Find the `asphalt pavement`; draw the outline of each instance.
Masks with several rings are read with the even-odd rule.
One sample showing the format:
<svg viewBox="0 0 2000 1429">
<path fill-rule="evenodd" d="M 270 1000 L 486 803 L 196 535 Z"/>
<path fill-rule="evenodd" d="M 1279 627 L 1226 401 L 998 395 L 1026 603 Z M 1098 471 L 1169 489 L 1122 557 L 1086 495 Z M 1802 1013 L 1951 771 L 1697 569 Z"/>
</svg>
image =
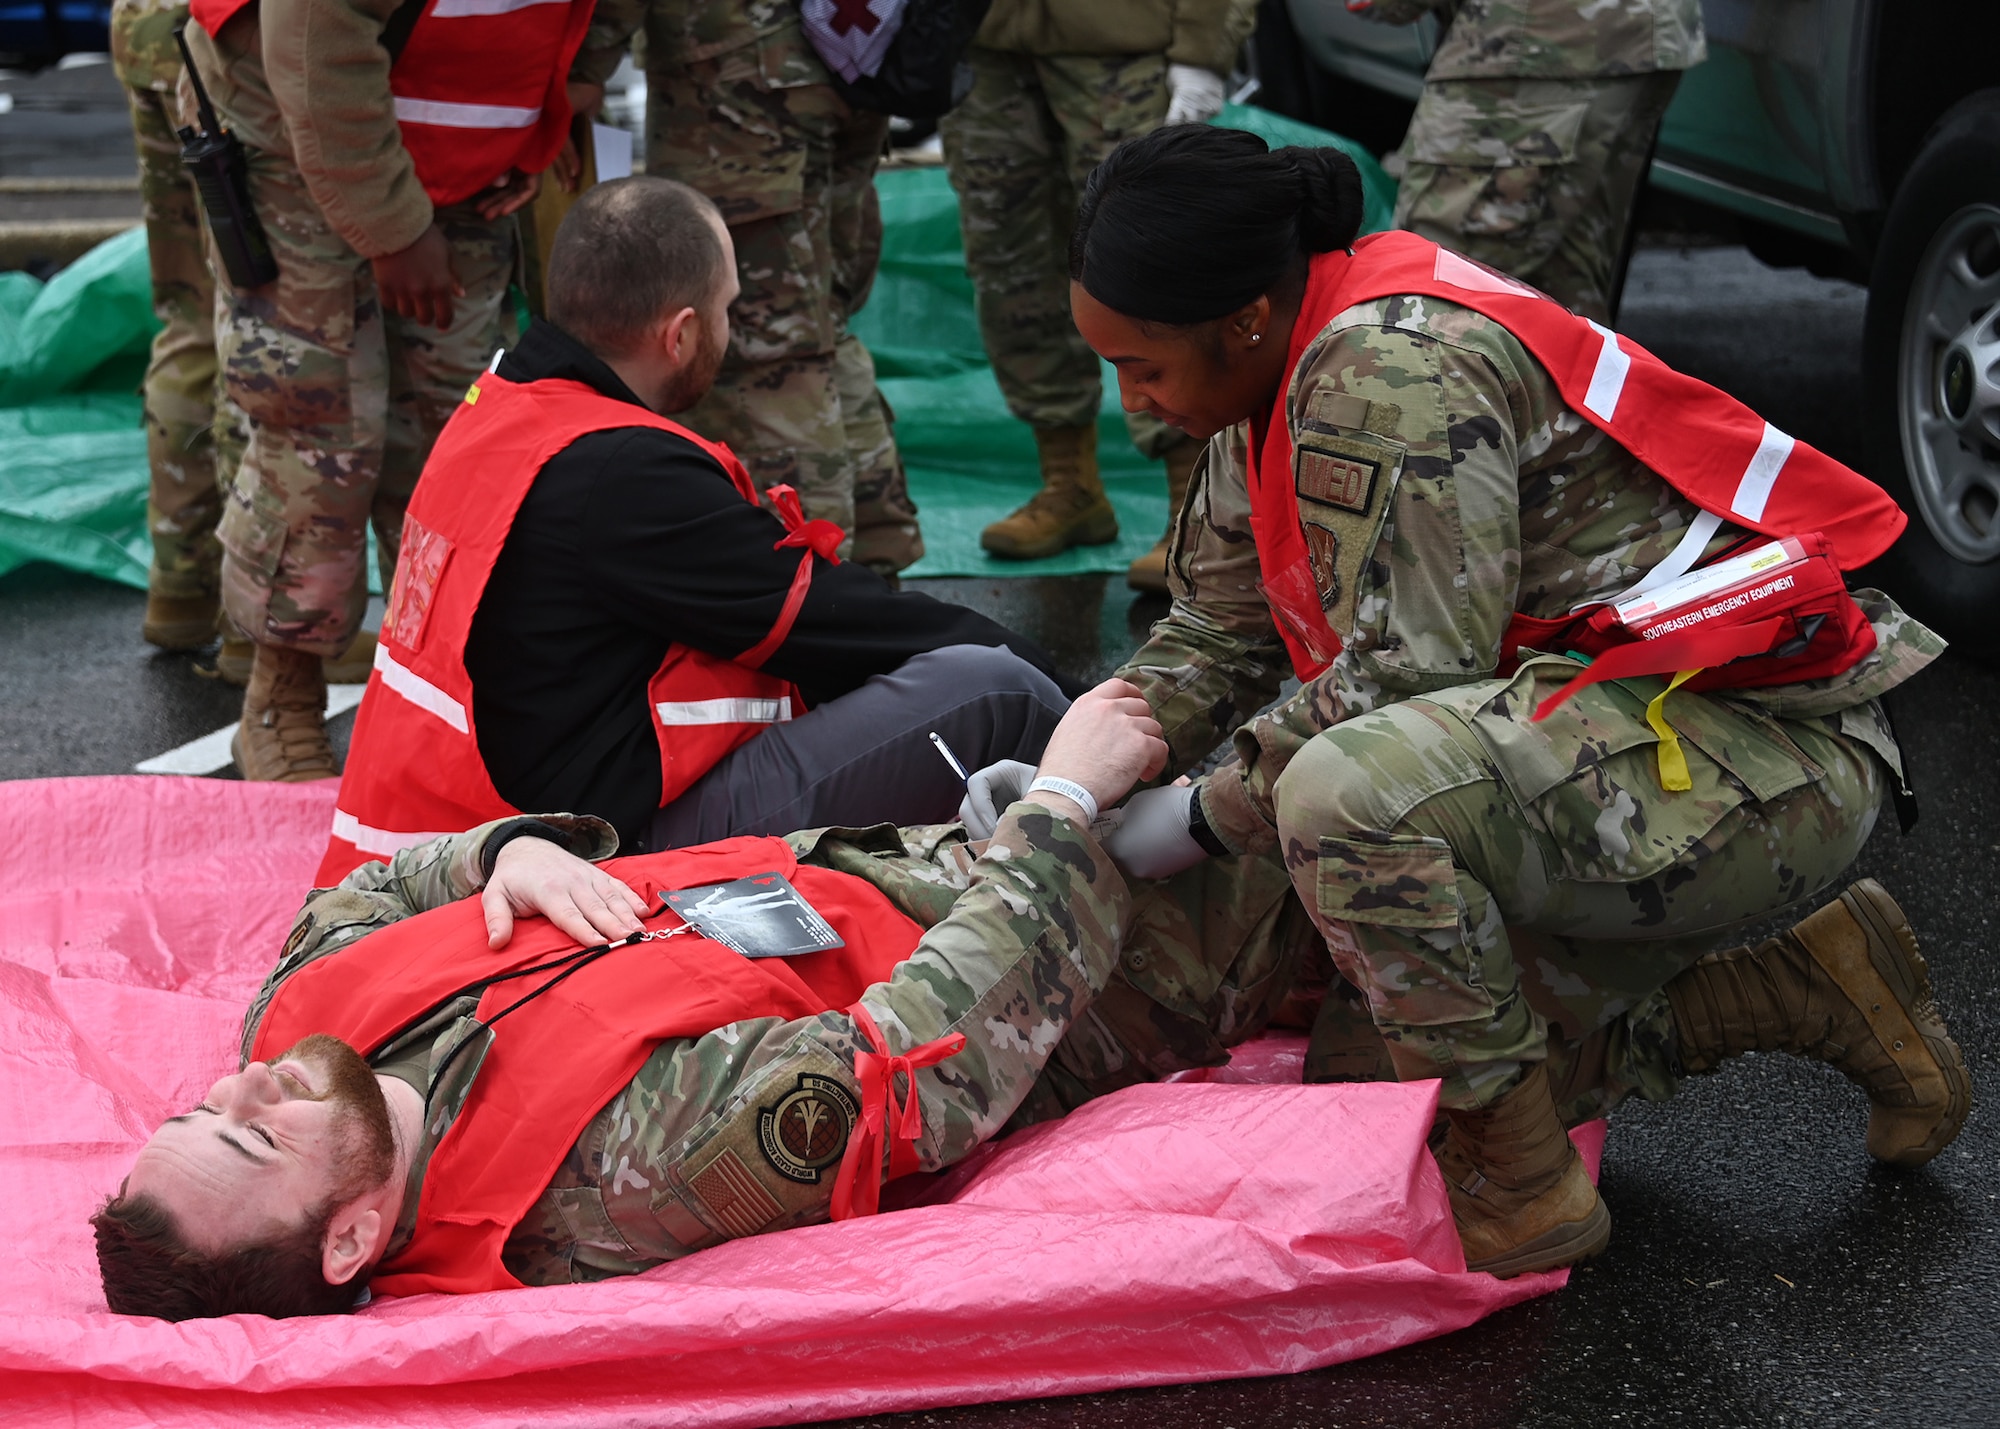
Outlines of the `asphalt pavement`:
<svg viewBox="0 0 2000 1429">
<path fill-rule="evenodd" d="M 1670 1104 L 1628 1106 L 1612 1121 L 1602 1182 L 1616 1227 L 1610 1249 L 1559 1293 L 1503 1312 L 1467 1330 L 1374 1359 L 1299 1375 L 850 1420 L 851 1429 L 1180 1426 L 1186 1429 L 1303 1429 L 1307 1426 L 1829 1425 L 2000 1425 L 2000 1136 L 1980 1104 L 1957 1143 L 1928 1168 L 1903 1173 L 1872 1166 L 1862 1147 L 1865 1101 L 1832 1070 L 1785 1057 L 1749 1057 L 1688 1085 Z M 119 773 L 232 721 L 238 693 L 199 676 L 193 659 L 153 652 L 139 640 L 140 594 L 41 566 L 0 577 L 0 779 Z M 1948 657 L 1905 690 L 1894 707 L 1922 803 L 1921 823 L 1905 837 L 1887 814 L 1854 872 L 1881 878 L 1903 901 L 1922 937 L 1938 996 L 1971 1066 L 1976 1095 L 2000 1083 L 2000 974 L 1990 954 L 2000 865 L 2000 674 Z M 1639 253 L 1620 326 L 1671 363 L 1724 386 L 1790 432 L 1852 462 L 1862 460 L 1859 354 L 1864 295 L 1852 286 L 1764 268 L 1738 248 L 1648 248 Z M 928 580 L 912 586 L 979 608 L 1045 642 L 1068 672 L 1086 680 L 1110 672 L 1164 607 L 1132 596 L 1116 578 Z M 24 172 L 0 114 L 0 175 Z"/>
</svg>

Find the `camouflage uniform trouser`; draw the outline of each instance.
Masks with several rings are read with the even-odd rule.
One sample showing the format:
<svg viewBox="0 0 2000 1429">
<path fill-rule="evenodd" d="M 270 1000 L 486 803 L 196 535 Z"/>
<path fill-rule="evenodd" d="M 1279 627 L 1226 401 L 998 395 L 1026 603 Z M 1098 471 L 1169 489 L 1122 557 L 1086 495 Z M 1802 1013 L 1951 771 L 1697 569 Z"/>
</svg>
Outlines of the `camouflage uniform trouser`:
<svg viewBox="0 0 2000 1429">
<path fill-rule="evenodd" d="M 148 584 L 153 594 L 176 599 L 198 598 L 216 592 L 221 554 L 215 536 L 225 488 L 242 453 L 241 418 L 222 392 L 215 340 L 216 293 L 205 254 L 205 233 L 193 182 L 180 164 L 176 96 L 150 88 L 126 87 L 135 136 L 155 314 L 164 326 L 154 339 L 144 385 L 144 418 L 149 458 L 148 526 L 154 550 Z"/>
<path fill-rule="evenodd" d="M 717 202 L 735 243 L 741 292 L 733 308 L 731 341 L 712 393 L 678 420 L 735 450 L 761 491 L 782 482 L 797 487 L 807 516 L 834 521 L 852 535 L 840 553 L 883 571 L 902 570 L 923 556 L 922 540 L 893 433 L 893 416 L 877 387 L 872 357 L 846 325 L 870 294 L 881 252 L 882 226 L 873 178 L 886 137 L 888 117 L 851 109 L 828 84 L 768 85 L 750 48 L 692 64 L 649 65 L 647 173 L 684 181 Z"/>
<path fill-rule="evenodd" d="M 1014 417 L 1037 428 L 1094 426 L 1102 400 L 1100 361 L 1078 334 L 1070 313 L 1068 251 L 1078 197 L 1089 174 L 1119 143 L 1160 127 L 1168 108 L 1164 55 L 1033 57 L 973 47 L 968 53 L 975 79 L 969 95 L 940 125 L 950 179 L 959 196 L 967 269 L 974 283 L 982 338 L 1002 392 Z M 1131 440 L 1144 455 L 1156 459 L 1185 438 L 1146 412 L 1126 414 Z"/>
<path fill-rule="evenodd" d="M 338 654 L 351 642 L 367 605 L 365 541 L 372 520 L 382 572 L 393 571 L 406 505 L 438 432 L 502 341 L 501 302 L 514 267 L 515 219 L 486 222 L 469 205 L 439 211 L 435 219 L 450 244 L 454 273 L 464 291 L 444 332 L 383 313 L 369 266 L 328 224 L 296 168 L 283 156 L 250 151 L 251 199 L 274 248 L 280 276 L 264 288 L 238 292 L 223 281 L 228 306 L 218 343 L 227 391 L 246 416 L 250 439 L 219 524 L 225 611 L 254 640 L 325 656 Z"/>
<path fill-rule="evenodd" d="M 1593 1050 L 1604 1107 L 1633 1090 L 1654 1099 L 1672 1093 L 1674 1041 L 1663 985 L 1732 929 L 1831 886 L 1856 857 L 1873 826 L 1888 775 L 1875 754 L 1831 717 L 1776 720 L 1747 705 L 1678 690 L 1664 705 L 1685 754 L 1692 788 L 1662 791 L 1656 737 L 1644 713 L 1659 680 L 1589 686 L 1539 725 L 1527 713 L 1576 668 L 1568 662 L 1536 661 L 1517 675 L 1407 700 L 1348 720 L 1317 737 L 1294 757 L 1276 786 L 1280 841 L 1295 884 L 1346 980 L 1359 989 L 1399 1078 L 1442 1078 L 1445 1106 L 1484 1105 L 1505 1091 L 1547 1050 L 1551 1025 L 1571 1045 L 1611 1028 Z"/>
<path fill-rule="evenodd" d="M 1589 318 L 1609 322 L 1609 306 L 1638 190 L 1661 119 L 1678 83 L 1679 71 L 1574 80 L 1466 79 L 1427 82 L 1400 152 L 1406 164 L 1394 214 L 1396 224 L 1526 281 Z"/>
</svg>

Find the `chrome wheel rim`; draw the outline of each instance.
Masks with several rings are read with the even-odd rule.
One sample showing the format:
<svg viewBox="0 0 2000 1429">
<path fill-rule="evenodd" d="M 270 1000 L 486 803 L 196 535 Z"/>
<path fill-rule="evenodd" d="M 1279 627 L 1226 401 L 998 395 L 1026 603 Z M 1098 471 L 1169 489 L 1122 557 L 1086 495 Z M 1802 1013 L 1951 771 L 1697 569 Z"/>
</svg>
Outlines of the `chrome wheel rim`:
<svg viewBox="0 0 2000 1429">
<path fill-rule="evenodd" d="M 1952 557 L 1974 564 L 2000 559 L 2000 207 L 1982 204 L 1961 209 L 1942 226 L 1926 249 L 1911 283 L 1900 355 L 1898 415 L 1903 451 L 1918 514 L 1940 544 Z"/>
</svg>

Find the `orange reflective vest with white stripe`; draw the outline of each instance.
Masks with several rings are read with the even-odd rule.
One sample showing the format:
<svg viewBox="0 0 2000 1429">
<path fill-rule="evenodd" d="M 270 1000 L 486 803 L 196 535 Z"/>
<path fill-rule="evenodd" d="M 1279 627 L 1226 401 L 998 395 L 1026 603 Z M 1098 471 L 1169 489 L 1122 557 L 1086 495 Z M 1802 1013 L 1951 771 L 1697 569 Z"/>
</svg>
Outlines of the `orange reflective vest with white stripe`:
<svg viewBox="0 0 2000 1429">
<path fill-rule="evenodd" d="M 512 170 L 538 174 L 551 164 L 568 131 L 571 116 L 566 87 L 570 66 L 582 44 L 594 7 L 594 0 L 423 0 L 423 9 L 388 73 L 393 109 L 419 181 L 435 205 L 446 206 L 472 198 Z M 212 36 L 252 0 L 193 0 L 192 16 Z"/>
<path fill-rule="evenodd" d="M 544 919 L 523 920 L 504 949 L 490 949 L 478 898 L 458 900 L 372 932 L 281 980 L 258 1024 L 250 1056 L 269 1060 L 314 1032 L 335 1034 L 367 1056 L 455 996 L 478 996 L 477 1018 L 492 1028 L 492 1039 L 462 1109 L 426 1164 L 412 1240 L 375 1271 L 370 1288 L 380 1294 L 473 1293 L 520 1286 L 502 1262 L 507 1236 L 543 1193 L 587 1123 L 632 1080 L 659 1043 L 758 1018 L 800 1019 L 845 1009 L 856 1021 L 859 1105 L 832 1190 L 833 1219 L 876 1211 L 887 1143 L 890 1178 L 915 1171 L 923 1117 L 912 1079 L 905 1102 L 894 1076 L 938 1063 L 965 1045 L 959 1032 L 892 1056 L 860 998 L 868 987 L 888 980 L 916 948 L 924 931 L 870 881 L 799 861 L 782 838 L 746 837 L 612 861 L 602 865 L 659 909 L 660 893 L 777 872 L 837 931 L 844 945 L 787 958 L 750 959 L 696 933 L 654 947 L 629 940 L 584 950 Z M 737 1234 L 755 1234 L 768 1221 L 747 1208 L 772 1200 L 733 1156 L 711 1162 L 749 1218 L 730 1225 Z M 652 938 L 684 931 L 678 916 L 663 912 Z M 710 1206 L 728 1206 L 729 1197 L 712 1194 Z"/>
<path fill-rule="evenodd" d="M 604 396 L 582 383 L 559 378 L 515 384 L 490 373 L 482 376 L 444 428 L 412 497 L 375 663 L 357 718 L 318 886 L 331 886 L 357 866 L 435 837 L 519 812 L 497 793 L 480 755 L 464 654 L 474 615 L 518 510 L 544 464 L 580 437 L 604 429 L 650 426 L 688 440 L 723 467 L 743 499 L 755 505 L 758 497 L 745 469 L 730 451 L 630 402 Z M 833 523 L 804 520 L 789 487 L 771 493 L 789 533 L 775 545 L 802 547 L 800 564 L 777 620 L 759 645 L 731 661 L 674 643 L 647 685 L 647 701 L 660 752 L 662 806 L 673 801 L 728 753 L 803 709 L 794 685 L 758 669 L 787 637 L 810 586 L 814 554 L 830 559 L 843 534 Z"/>
<path fill-rule="evenodd" d="M 1873 652 L 1875 635 L 1839 582 L 1839 576 L 1882 556 L 1908 523 L 1903 511 L 1873 482 L 1776 428 L 1721 390 L 1670 368 L 1633 341 L 1575 314 L 1525 285 L 1412 234 L 1388 231 L 1314 258 L 1291 343 L 1288 371 L 1295 371 L 1306 349 L 1335 317 L 1356 304 L 1400 294 L 1444 299 L 1480 313 L 1510 331 L 1547 370 L 1567 403 L 1702 510 L 1679 549 L 1640 585 L 1651 589 L 1687 572 L 1724 519 L 1768 537 L 1823 537 L 1813 548 L 1829 573 L 1811 587 L 1824 606 L 1803 649 L 1781 655 L 1799 622 L 1734 623 L 1694 638 L 1648 641 L 1653 660 L 1628 653 L 1605 665 L 1604 679 L 1715 666 L 1689 682 L 1691 688 L 1746 687 L 1837 674 Z M 1288 415 L 1289 377 L 1267 419 L 1253 425 L 1249 478 L 1252 518 L 1265 592 L 1298 674 L 1307 680 L 1326 670 L 1343 646 L 1326 617 L 1301 523 Z M 1595 655 L 1637 638 L 1589 624 L 1599 605 L 1555 621 L 1516 615 L 1503 640 L 1502 669 L 1512 668 L 1523 648 L 1561 653 L 1574 648 Z"/>
</svg>

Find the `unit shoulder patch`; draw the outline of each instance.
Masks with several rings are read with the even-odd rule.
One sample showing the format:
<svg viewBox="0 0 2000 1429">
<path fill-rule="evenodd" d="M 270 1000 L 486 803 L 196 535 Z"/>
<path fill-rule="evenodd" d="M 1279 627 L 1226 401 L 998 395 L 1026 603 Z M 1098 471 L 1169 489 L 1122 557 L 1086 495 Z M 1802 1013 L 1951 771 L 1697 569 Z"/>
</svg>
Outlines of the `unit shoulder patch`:
<svg viewBox="0 0 2000 1429">
<path fill-rule="evenodd" d="M 837 1080 L 809 1073 L 799 1074 L 792 1089 L 758 1111 L 758 1143 L 764 1157 L 779 1174 L 801 1184 L 818 1184 L 826 1170 L 838 1162 L 845 1150 L 859 1109 L 850 1091 Z"/>
<path fill-rule="evenodd" d="M 1403 460 L 1404 447 L 1390 436 L 1350 430 L 1357 425 L 1393 427 L 1400 413 L 1392 404 L 1369 402 L 1324 387 L 1311 398 L 1307 416 L 1294 433 L 1294 482 L 1300 521 L 1315 584 L 1331 628 L 1345 636 L 1353 621 L 1361 572 L 1376 543 Z"/>
</svg>

